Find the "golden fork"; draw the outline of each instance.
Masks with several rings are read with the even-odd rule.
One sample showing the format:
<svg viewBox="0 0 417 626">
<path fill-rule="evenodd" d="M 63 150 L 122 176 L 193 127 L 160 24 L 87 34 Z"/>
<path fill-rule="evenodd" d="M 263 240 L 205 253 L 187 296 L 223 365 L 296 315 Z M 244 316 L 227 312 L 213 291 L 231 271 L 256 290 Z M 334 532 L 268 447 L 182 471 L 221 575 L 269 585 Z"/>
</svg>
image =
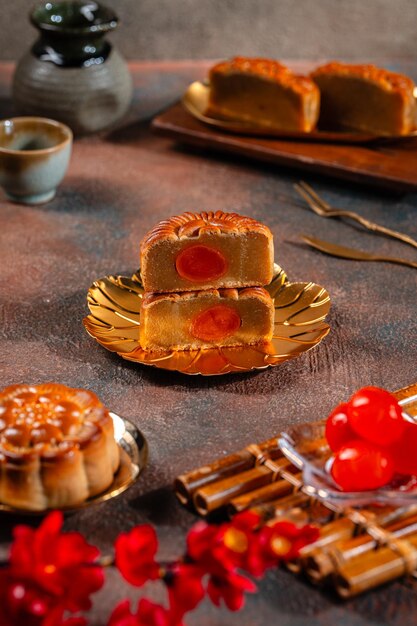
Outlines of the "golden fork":
<svg viewBox="0 0 417 626">
<path fill-rule="evenodd" d="M 353 260 L 366 261 L 374 261 L 389 262 L 408 266 L 417 269 L 417 262 L 409 261 L 410 260 L 394 257 L 390 257 L 369 253 L 356 249 L 341 246 L 315 238 L 308 235 L 301 235 L 302 240 L 312 247 L 332 256 Z"/>
<path fill-rule="evenodd" d="M 417 241 L 409 236 L 390 229 L 375 223 L 366 219 L 352 211 L 334 209 L 326 202 L 304 181 L 300 181 L 300 183 L 293 185 L 297 192 L 304 198 L 311 209 L 317 214 L 323 217 L 344 217 L 352 220 L 360 224 L 369 230 L 389 236 L 417 248 Z"/>
</svg>

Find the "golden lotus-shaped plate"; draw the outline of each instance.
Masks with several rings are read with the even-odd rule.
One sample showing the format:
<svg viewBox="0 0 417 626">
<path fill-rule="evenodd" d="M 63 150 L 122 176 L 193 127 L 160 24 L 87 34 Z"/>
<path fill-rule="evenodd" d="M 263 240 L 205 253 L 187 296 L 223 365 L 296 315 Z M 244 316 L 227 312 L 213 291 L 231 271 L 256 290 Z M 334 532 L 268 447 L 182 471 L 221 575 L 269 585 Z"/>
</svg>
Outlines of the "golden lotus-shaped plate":
<svg viewBox="0 0 417 626">
<path fill-rule="evenodd" d="M 274 278 L 267 288 L 275 303 L 275 329 L 271 343 L 243 347 L 188 350 L 172 350 L 165 352 L 149 352 L 142 349 L 139 342 L 140 312 L 143 291 L 139 271 L 131 278 L 120 276 L 109 276 L 95 281 L 89 290 L 87 297 L 90 314 L 83 321 L 86 331 L 105 348 L 116 353 L 127 360 L 169 370 L 174 370 L 187 374 L 215 375 L 236 372 L 242 372 L 274 366 L 293 358 L 317 345 L 329 332 L 329 326 L 324 321 L 330 307 L 330 297 L 325 289 L 313 283 L 289 282 L 283 270 L 275 264 Z"/>
<path fill-rule="evenodd" d="M 120 465 L 115 475 L 112 484 L 104 491 L 76 505 L 60 508 L 65 513 L 74 512 L 119 496 L 137 481 L 140 474 L 146 465 L 148 457 L 148 447 L 146 439 L 136 426 L 128 420 L 112 412 L 109 413 L 113 421 L 115 438 L 120 448 Z M 35 511 L 16 507 L 0 502 L 0 512 L 33 516 L 45 515 L 52 509 L 38 510 Z"/>
<path fill-rule="evenodd" d="M 337 131 L 333 130 L 319 129 L 310 132 L 294 131 L 286 131 L 272 126 L 258 125 L 254 123 L 214 117 L 208 111 L 210 86 L 207 81 L 194 81 L 187 89 L 182 98 L 182 103 L 189 113 L 202 122 L 208 125 L 230 133 L 275 138 L 290 139 L 317 142 L 328 142 L 354 144 L 367 143 L 377 141 L 403 141 L 417 136 L 417 129 L 406 135 L 401 135 L 384 136 L 346 129 Z"/>
</svg>

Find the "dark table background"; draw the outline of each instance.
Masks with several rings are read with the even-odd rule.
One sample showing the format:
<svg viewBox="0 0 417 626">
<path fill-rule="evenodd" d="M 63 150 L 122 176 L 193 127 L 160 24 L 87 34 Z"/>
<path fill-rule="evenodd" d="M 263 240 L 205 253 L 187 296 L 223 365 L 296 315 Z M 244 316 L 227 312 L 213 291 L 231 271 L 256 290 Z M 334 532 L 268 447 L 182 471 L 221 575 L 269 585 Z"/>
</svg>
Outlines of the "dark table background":
<svg viewBox="0 0 417 626">
<path fill-rule="evenodd" d="M 415 251 L 406 246 L 334 220 L 324 220 L 308 211 L 291 187 L 302 174 L 233 157 L 182 148 L 165 139 L 150 134 L 149 119 L 179 97 L 189 82 L 205 75 L 207 62 L 145 62 L 131 65 L 136 85 L 135 99 L 129 118 L 119 129 L 75 142 L 70 169 L 53 202 L 36 208 L 9 203 L 0 195 L 0 367 L 2 384 L 53 381 L 93 389 L 108 407 L 135 422 L 150 442 L 150 463 L 140 480 L 121 497 L 67 517 L 65 528 L 79 530 L 106 553 L 118 533 L 144 521 L 157 525 L 163 559 L 183 552 L 185 532 L 197 519 L 177 503 L 170 488 L 174 476 L 248 444 L 272 436 L 289 424 L 318 419 L 362 385 L 372 384 L 395 389 L 416 381 L 416 271 L 390 264 L 343 261 L 326 256 L 299 243 L 301 231 L 346 245 L 415 259 Z M 266 222 L 274 234 L 277 260 L 292 280 L 313 281 L 326 287 L 331 295 L 330 333 L 318 347 L 294 360 L 262 372 L 206 378 L 181 375 L 129 363 L 103 349 L 85 333 L 81 321 L 87 313 L 86 292 L 94 279 L 113 273 L 129 275 L 138 267 L 140 238 L 159 220 L 183 210 L 234 210 Z M 330 626 L 413 625 L 417 624 L 417 593 L 401 581 L 344 603 L 328 592 L 319 591 L 283 570 L 270 572 L 259 585 L 259 594 L 249 597 L 246 608 L 238 615 L 218 610 L 206 603 L 186 621 L 192 626 L 231 625 Z M 330 202 L 416 237 L 416 194 L 401 196 L 309 175 L 306 180 Z M 109 572 L 107 588 L 98 595 L 91 617 L 94 625 L 104 624 L 112 606 L 128 593 L 115 572 Z M 0 116 L 13 113 L 8 95 L 12 66 L 0 64 Z M 0 547 L 4 555 L 13 524 L 22 519 L 1 516 Z M 413 65 L 404 64 L 403 69 L 413 76 Z M 155 590 L 153 598 L 163 599 L 163 591 Z"/>
</svg>

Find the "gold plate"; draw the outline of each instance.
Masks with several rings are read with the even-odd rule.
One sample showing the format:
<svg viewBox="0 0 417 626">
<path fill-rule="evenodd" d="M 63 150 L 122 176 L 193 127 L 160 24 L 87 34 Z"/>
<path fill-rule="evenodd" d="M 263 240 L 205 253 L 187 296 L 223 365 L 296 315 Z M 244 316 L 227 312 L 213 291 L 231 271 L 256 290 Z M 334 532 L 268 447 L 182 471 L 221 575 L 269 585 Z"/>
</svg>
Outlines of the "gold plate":
<svg viewBox="0 0 417 626">
<path fill-rule="evenodd" d="M 379 141 L 383 142 L 402 141 L 417 137 L 417 129 L 406 135 L 381 136 L 369 133 L 348 131 L 334 131 L 318 130 L 309 132 L 280 130 L 273 127 L 261 126 L 248 122 L 236 121 L 213 117 L 207 115 L 210 87 L 208 82 L 194 81 L 187 89 L 182 99 L 182 103 L 189 113 L 199 120 L 218 129 L 235 134 L 239 134 L 257 136 L 317 142 L 327 142 L 359 144 Z"/>
<path fill-rule="evenodd" d="M 273 281 L 266 287 L 275 302 L 275 328 L 273 337 L 270 343 L 242 347 L 189 350 L 173 350 L 165 352 L 148 352 L 142 349 L 139 342 L 140 310 L 143 291 L 139 271 L 131 278 L 120 276 L 109 276 L 95 281 L 89 290 L 87 297 L 90 314 L 83 321 L 86 331 L 105 348 L 128 360 L 146 365 L 152 365 L 162 369 L 174 370 L 187 374 L 216 375 L 234 372 L 243 372 L 277 365 L 313 348 L 328 334 L 330 328 L 324 321 L 330 307 L 330 297 L 325 289 L 313 283 L 289 282 L 284 271 L 275 264 Z"/>
<path fill-rule="evenodd" d="M 143 435 L 132 422 L 110 411 L 110 415 L 113 421 L 115 438 L 120 447 L 120 466 L 114 477 L 112 484 L 103 492 L 92 497 L 77 505 L 68 507 L 62 507 L 61 510 L 65 513 L 73 512 L 110 499 L 118 496 L 125 491 L 136 481 L 147 462 L 148 452 L 148 448 L 146 440 Z M 3 512 L 21 515 L 46 515 L 51 509 L 36 511 L 14 507 L 0 502 L 0 511 Z"/>
</svg>

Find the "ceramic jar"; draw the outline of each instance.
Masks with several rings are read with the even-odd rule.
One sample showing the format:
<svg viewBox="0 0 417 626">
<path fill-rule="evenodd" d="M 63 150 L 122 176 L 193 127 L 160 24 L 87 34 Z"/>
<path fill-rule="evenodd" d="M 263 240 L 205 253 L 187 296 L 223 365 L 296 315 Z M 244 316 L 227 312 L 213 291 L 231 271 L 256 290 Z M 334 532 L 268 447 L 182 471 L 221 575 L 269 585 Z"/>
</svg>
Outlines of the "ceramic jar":
<svg viewBox="0 0 417 626">
<path fill-rule="evenodd" d="M 30 14 L 31 23 L 40 31 L 40 37 L 20 61 L 16 69 L 13 82 L 13 100 L 18 111 L 25 115 L 40 115 L 58 120 L 66 124 L 77 134 L 90 133 L 103 129 L 111 125 L 126 113 L 132 97 L 132 80 L 126 63 L 117 50 L 106 40 L 105 35 L 117 27 L 118 19 L 112 10 L 93 1 L 45 2 L 35 7 Z"/>
</svg>

